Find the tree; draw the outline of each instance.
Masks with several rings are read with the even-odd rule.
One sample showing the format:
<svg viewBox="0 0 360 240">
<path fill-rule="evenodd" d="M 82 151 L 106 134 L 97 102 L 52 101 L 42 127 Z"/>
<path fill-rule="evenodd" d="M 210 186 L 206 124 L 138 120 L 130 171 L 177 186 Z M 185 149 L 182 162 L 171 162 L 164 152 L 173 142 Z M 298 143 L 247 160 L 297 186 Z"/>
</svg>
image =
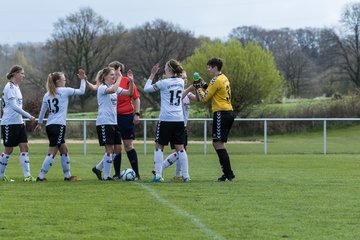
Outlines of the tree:
<svg viewBox="0 0 360 240">
<path fill-rule="evenodd" d="M 333 37 L 333 41 L 337 44 L 338 50 L 337 54 L 340 58 L 339 66 L 342 71 L 346 73 L 351 82 L 359 89 L 360 87 L 360 3 L 356 3 L 347 5 L 342 13 L 341 20 L 342 25 L 345 31 L 341 36 L 334 34 Z"/>
<path fill-rule="evenodd" d="M 190 31 L 183 30 L 178 26 L 160 19 L 158 19 L 152 22 L 148 22 L 139 27 L 132 29 L 126 37 L 126 49 L 122 49 L 121 55 L 125 60 L 126 65 L 133 70 L 135 78 L 141 82 L 136 83 L 138 88 L 142 95 L 142 106 L 146 103 L 151 106 L 159 108 L 160 100 L 159 94 L 145 94 L 142 89 L 145 83 L 144 79 L 148 78 L 154 64 L 158 63 L 162 66 L 165 66 L 165 63 L 172 58 L 177 60 L 182 61 L 193 53 L 195 48 L 200 45 L 198 40 L 193 35 Z M 163 76 L 165 70 L 161 69 L 158 74 L 159 79 Z"/>
<path fill-rule="evenodd" d="M 211 79 L 212 76 L 207 73 L 206 64 L 209 59 L 215 56 L 221 58 L 224 63 L 222 71 L 230 80 L 232 92 L 232 103 L 236 114 L 240 113 L 241 116 L 247 116 L 252 106 L 263 101 L 271 101 L 282 96 L 283 80 L 277 68 L 271 52 L 262 49 L 259 45 L 252 43 L 242 46 L 236 39 L 225 43 L 219 41 L 212 43 L 206 43 L 198 49 L 196 49 L 193 55 L 186 59 L 185 69 L 187 69 L 188 73 L 199 72 L 204 79 Z"/>
<path fill-rule="evenodd" d="M 48 41 L 45 47 L 49 52 L 50 56 L 48 70 L 49 72 L 58 71 L 64 71 L 67 75 L 68 81 L 68 85 L 72 87 L 78 87 L 79 83 L 76 79 L 76 73 L 80 67 L 85 68 L 89 79 L 95 79 L 96 74 L 99 70 L 107 65 L 111 61 L 109 57 L 125 31 L 124 27 L 120 24 L 115 26 L 97 14 L 90 8 L 82 8 L 77 12 L 71 14 L 65 18 L 60 18 L 54 25 L 54 31 L 52 35 L 52 39 Z M 82 110 L 87 100 L 93 93 L 86 90 L 85 95 L 80 96 L 81 104 Z"/>
<path fill-rule="evenodd" d="M 310 82 L 314 75 L 318 56 L 319 34 L 316 29 L 305 29 L 291 30 L 287 28 L 276 30 L 267 30 L 257 27 L 248 27 L 244 26 L 233 29 L 230 35 L 231 38 L 236 39 L 244 44 L 254 42 L 266 49 L 272 52 L 276 63 L 279 69 L 287 82 L 287 95 L 292 96 L 299 97 L 306 94 L 309 90 L 313 90 L 310 86 Z"/>
</svg>

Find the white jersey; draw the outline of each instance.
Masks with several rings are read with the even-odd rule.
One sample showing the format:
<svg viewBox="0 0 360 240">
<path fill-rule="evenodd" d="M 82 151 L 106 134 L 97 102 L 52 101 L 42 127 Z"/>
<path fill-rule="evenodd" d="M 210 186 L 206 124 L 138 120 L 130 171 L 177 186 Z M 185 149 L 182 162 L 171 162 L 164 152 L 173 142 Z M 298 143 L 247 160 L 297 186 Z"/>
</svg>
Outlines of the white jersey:
<svg viewBox="0 0 360 240">
<path fill-rule="evenodd" d="M 78 95 L 83 95 L 85 92 L 86 83 L 85 80 L 81 80 L 80 88 L 76 89 L 68 87 L 56 87 L 56 96 L 52 96 L 48 91 L 44 96 L 42 102 L 41 111 L 40 111 L 38 123 L 42 123 L 47 109 L 49 111 L 46 126 L 53 124 L 66 125 L 67 114 L 68 106 L 68 97 Z"/>
<path fill-rule="evenodd" d="M 23 100 L 21 92 L 19 86 L 10 81 L 6 85 L 3 90 L 3 97 L 2 101 L 3 107 L 3 114 L 1 122 L 1 125 L 22 124 L 24 123 L 22 116 L 29 118 L 33 117 L 27 112 L 22 109 L 23 105 Z"/>
<path fill-rule="evenodd" d="M 117 102 L 117 95 L 119 95 L 122 93 L 123 89 L 119 87 L 116 93 L 108 94 L 105 92 L 108 87 L 106 84 L 101 84 L 98 89 L 97 91 L 98 109 L 98 115 L 96 121 L 96 126 L 103 125 L 117 125 L 117 108 L 116 110 Z"/>
<path fill-rule="evenodd" d="M 196 96 L 192 93 L 190 92 L 182 99 L 183 103 L 182 105 L 184 118 L 184 123 L 185 127 L 187 126 L 187 122 L 189 117 L 190 109 L 190 105 L 191 99 L 189 99 L 193 96 Z"/>
<path fill-rule="evenodd" d="M 144 92 L 154 92 L 160 90 L 161 96 L 161 106 L 159 120 L 162 121 L 173 122 L 184 121 L 183 111 L 182 104 L 182 94 L 184 90 L 184 80 L 181 78 L 169 78 L 160 80 L 152 85 L 152 80 L 148 79 L 144 88 Z"/>
</svg>

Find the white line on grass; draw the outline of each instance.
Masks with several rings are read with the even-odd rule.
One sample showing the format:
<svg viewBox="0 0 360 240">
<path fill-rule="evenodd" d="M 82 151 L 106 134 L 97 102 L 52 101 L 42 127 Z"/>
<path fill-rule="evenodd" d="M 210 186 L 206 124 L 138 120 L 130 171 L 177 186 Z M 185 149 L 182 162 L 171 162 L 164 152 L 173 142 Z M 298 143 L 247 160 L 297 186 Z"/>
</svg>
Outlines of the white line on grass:
<svg viewBox="0 0 360 240">
<path fill-rule="evenodd" d="M 214 239 L 221 240 L 225 239 L 210 229 L 204 224 L 195 216 L 182 209 L 171 203 L 164 198 L 159 195 L 155 190 L 150 187 L 140 183 L 135 183 L 138 185 L 149 192 L 154 198 L 171 209 L 176 213 L 179 215 L 189 218 L 193 223 L 196 227 L 209 236 Z"/>
<path fill-rule="evenodd" d="M 143 184 L 142 183 L 134 182 L 136 184 L 150 193 L 157 200 L 171 209 L 176 213 L 180 215 L 190 219 L 196 227 L 206 234 L 210 237 L 217 240 L 224 240 L 224 238 L 215 232 L 210 229 L 204 224 L 195 216 L 189 213 L 173 204 L 172 204 L 164 198 L 157 194 L 155 190 L 150 187 Z M 85 163 L 81 161 L 75 161 L 77 160 L 73 161 L 86 166 L 92 166 L 88 163 Z"/>
</svg>

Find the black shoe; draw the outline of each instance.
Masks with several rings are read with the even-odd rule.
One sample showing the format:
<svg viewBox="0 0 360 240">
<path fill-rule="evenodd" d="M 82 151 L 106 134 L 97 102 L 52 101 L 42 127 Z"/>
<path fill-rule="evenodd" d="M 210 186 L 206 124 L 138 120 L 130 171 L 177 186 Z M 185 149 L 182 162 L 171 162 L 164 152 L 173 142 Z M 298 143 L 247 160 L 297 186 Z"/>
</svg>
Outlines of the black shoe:
<svg viewBox="0 0 360 240">
<path fill-rule="evenodd" d="M 115 180 L 111 177 L 109 177 L 105 179 L 101 179 L 104 181 L 111 181 Z"/>
<path fill-rule="evenodd" d="M 120 175 L 114 174 L 116 175 L 113 175 L 112 179 L 113 177 L 113 180 L 121 180 L 121 179 Z"/>
<path fill-rule="evenodd" d="M 219 183 L 220 182 L 228 180 L 227 179 L 225 175 L 222 175 L 222 176 L 218 178 Z"/>
<path fill-rule="evenodd" d="M 223 175 L 219 178 L 218 179 L 219 182 L 228 181 L 232 181 L 233 178 L 235 178 L 235 175 L 232 174 L 231 176 L 227 177 L 224 175 Z"/>
<path fill-rule="evenodd" d="M 71 182 L 75 181 L 79 181 L 82 179 L 80 178 L 75 176 L 71 176 L 68 178 L 64 177 L 64 181 L 70 181 Z"/>
<path fill-rule="evenodd" d="M 98 179 L 101 180 L 102 180 L 101 173 L 102 172 L 95 167 L 92 168 L 93 173 L 95 173 Z"/>
<path fill-rule="evenodd" d="M 37 177 L 36 180 L 38 182 L 47 182 L 47 180 L 48 179 L 44 178 Z"/>
</svg>

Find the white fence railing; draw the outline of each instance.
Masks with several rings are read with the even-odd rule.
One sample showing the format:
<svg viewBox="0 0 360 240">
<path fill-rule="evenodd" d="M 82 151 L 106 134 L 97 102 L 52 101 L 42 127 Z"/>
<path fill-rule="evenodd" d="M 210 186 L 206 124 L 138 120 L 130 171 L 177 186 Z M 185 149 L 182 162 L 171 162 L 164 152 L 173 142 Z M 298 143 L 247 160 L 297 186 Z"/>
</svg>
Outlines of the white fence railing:
<svg viewBox="0 0 360 240">
<path fill-rule="evenodd" d="M 240 118 L 236 118 L 235 121 L 248 122 L 263 122 L 264 142 L 263 140 L 264 148 L 264 154 L 266 155 L 268 152 L 268 147 L 267 136 L 268 124 L 269 122 L 284 121 L 319 121 L 323 122 L 323 154 L 326 155 L 327 147 L 326 149 L 327 143 L 327 122 L 334 121 L 360 121 L 360 118 L 243 118 L 245 119 Z M 205 156 L 207 152 L 207 131 L 208 123 L 213 121 L 211 118 L 190 118 L 188 122 L 195 121 L 204 121 L 203 144 L 203 152 Z M 87 122 L 96 122 L 96 119 L 67 119 L 67 121 L 74 121 L 83 122 L 83 147 L 84 155 L 86 158 L 87 126 Z M 159 120 L 155 118 L 144 118 L 139 120 L 143 122 L 144 127 L 143 128 L 143 145 L 144 155 L 146 155 L 147 149 L 147 126 L 148 122 L 155 121 Z M 0 139 L 1 137 L 1 130 L 0 128 Z"/>
</svg>

